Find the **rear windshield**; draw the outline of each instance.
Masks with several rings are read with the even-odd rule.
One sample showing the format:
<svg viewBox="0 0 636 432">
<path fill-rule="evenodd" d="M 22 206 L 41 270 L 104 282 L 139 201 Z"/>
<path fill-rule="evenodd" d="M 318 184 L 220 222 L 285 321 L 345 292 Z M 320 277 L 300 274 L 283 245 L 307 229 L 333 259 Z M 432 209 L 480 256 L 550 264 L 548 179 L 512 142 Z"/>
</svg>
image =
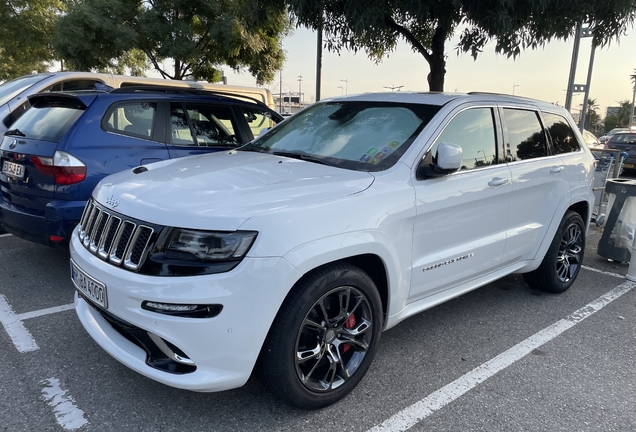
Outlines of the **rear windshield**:
<svg viewBox="0 0 636 432">
<path fill-rule="evenodd" d="M 319 103 L 291 117 L 278 125 L 269 132 L 241 150 L 266 152 L 283 155 L 291 153 L 317 159 L 326 164 L 348 169 L 364 171 L 380 171 L 393 166 L 410 145 L 418 134 L 439 110 L 439 106 L 377 102 L 347 102 Z"/>
<path fill-rule="evenodd" d="M 620 133 L 622 134 L 616 134 L 609 140 L 613 143 L 626 144 L 636 144 L 636 134 L 626 134 Z"/>
<path fill-rule="evenodd" d="M 17 78 L 13 80 L 6 82 L 0 86 L 0 105 L 4 105 L 27 88 L 48 77 L 47 75 L 30 75 Z"/>
<path fill-rule="evenodd" d="M 83 109 L 77 107 L 51 106 L 48 104 L 36 104 L 26 111 L 11 127 L 12 130 L 18 130 L 27 138 L 46 141 L 58 142 L 79 117 L 83 113 Z"/>
</svg>

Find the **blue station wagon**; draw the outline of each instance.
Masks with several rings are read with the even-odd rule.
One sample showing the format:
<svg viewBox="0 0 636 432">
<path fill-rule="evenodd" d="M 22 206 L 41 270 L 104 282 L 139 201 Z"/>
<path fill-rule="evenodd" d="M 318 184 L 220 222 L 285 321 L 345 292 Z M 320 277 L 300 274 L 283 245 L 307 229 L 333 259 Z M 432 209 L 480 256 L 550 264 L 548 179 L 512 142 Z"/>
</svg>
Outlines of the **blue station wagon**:
<svg viewBox="0 0 636 432">
<path fill-rule="evenodd" d="M 71 232 L 78 221 L 94 187 L 105 176 L 127 169 L 163 160 L 237 148 L 250 141 L 264 129 L 269 128 L 284 119 L 264 104 L 244 97 L 228 97 L 218 93 L 174 88 L 128 87 L 114 90 L 38 94 L 29 97 L 31 106 L 5 133 L 0 149 L 1 166 L 0 183 L 0 220 L 6 231 L 24 239 L 51 246 L 67 244 Z"/>
</svg>

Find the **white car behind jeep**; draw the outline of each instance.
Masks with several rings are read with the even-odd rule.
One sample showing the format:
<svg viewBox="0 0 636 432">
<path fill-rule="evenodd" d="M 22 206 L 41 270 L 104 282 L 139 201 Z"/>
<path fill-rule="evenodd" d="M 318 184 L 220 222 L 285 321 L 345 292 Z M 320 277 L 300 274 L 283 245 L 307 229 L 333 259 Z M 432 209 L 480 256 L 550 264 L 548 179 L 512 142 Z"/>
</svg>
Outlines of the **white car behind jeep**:
<svg viewBox="0 0 636 432">
<path fill-rule="evenodd" d="M 315 409 L 331 404 L 346 396 L 362 380 L 376 353 L 382 331 L 415 314 L 509 274 L 520 272 L 531 287 L 555 293 L 569 289 L 580 271 L 591 207 L 594 160 L 568 113 L 561 108 L 534 100 L 487 94 L 428 94 L 384 93 L 337 98 L 315 104 L 238 150 L 168 161 L 140 167 L 108 177 L 97 186 L 71 241 L 71 272 L 77 291 L 75 307 L 83 326 L 104 350 L 135 371 L 170 386 L 197 391 L 218 391 L 242 386 L 257 366 L 271 392 L 296 407 Z"/>
</svg>

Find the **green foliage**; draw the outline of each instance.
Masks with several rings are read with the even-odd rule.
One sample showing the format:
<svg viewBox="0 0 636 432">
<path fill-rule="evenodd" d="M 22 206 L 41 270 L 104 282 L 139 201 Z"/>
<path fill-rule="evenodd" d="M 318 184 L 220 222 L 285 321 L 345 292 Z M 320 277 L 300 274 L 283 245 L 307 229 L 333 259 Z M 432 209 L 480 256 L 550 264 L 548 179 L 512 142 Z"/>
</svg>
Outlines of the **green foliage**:
<svg viewBox="0 0 636 432">
<path fill-rule="evenodd" d="M 629 127 L 629 122 L 631 111 L 632 105 L 629 100 L 625 100 L 620 102 L 620 107 L 616 115 L 618 127 Z"/>
<path fill-rule="evenodd" d="M 601 121 L 600 116 L 597 111 L 599 107 L 596 99 L 588 99 L 588 103 L 586 116 L 585 123 L 585 129 L 590 131 L 597 132 L 600 126 Z"/>
<path fill-rule="evenodd" d="M 611 116 L 607 116 L 604 120 L 604 130 L 606 133 L 612 129 L 618 127 L 618 119 L 616 115 L 609 115 Z"/>
<path fill-rule="evenodd" d="M 36 71 L 45 72 L 55 57 L 50 43 L 53 33 L 53 28 L 58 16 L 66 8 L 62 0 L 8 0 L 0 4 L 0 56 L 0 81 L 10 79 Z"/>
<path fill-rule="evenodd" d="M 189 77 L 211 81 L 219 81 L 221 67 L 226 64 L 236 70 L 246 68 L 256 77 L 258 83 L 271 81 L 285 58 L 280 45 L 282 38 L 291 28 L 282 3 L 270 1 L 266 4 L 259 0 L 151 0 L 144 2 L 137 0 L 85 0 L 70 8 L 69 13 L 60 19 L 57 26 L 58 36 L 55 41 L 56 49 L 76 67 L 83 69 L 116 69 L 121 65 L 132 66 L 131 60 L 140 58 L 130 53 L 143 52 L 154 68 L 167 78 L 178 79 Z M 173 67 L 169 70 L 163 66 L 165 59 L 173 59 Z"/>
<path fill-rule="evenodd" d="M 337 52 L 343 48 L 354 51 L 363 50 L 372 60 L 379 62 L 393 51 L 400 39 L 404 39 L 428 61 L 430 68 L 428 79 L 430 90 L 443 91 L 445 68 L 445 55 L 444 44 L 453 35 L 456 28 L 461 25 L 465 27 L 456 48 L 458 52 L 469 52 L 475 59 L 489 41 L 496 40 L 495 51 L 514 58 L 527 48 L 534 49 L 554 39 L 567 39 L 573 35 L 577 22 L 584 17 L 596 29 L 594 38 L 597 45 L 602 46 L 620 37 L 636 17 L 636 3 L 632 0 L 607 0 L 602 2 L 593 0 L 470 0 L 317 0 L 287 0 L 291 14 L 299 24 L 315 29 L 323 28 L 327 48 Z"/>
</svg>

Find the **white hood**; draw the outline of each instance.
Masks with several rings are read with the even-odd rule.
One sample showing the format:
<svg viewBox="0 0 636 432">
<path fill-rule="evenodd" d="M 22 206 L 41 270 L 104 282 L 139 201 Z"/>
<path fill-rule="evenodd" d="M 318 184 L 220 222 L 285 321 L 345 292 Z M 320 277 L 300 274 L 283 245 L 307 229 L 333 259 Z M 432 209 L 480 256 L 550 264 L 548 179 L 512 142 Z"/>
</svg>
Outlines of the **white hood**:
<svg viewBox="0 0 636 432">
<path fill-rule="evenodd" d="M 109 176 L 100 182 L 93 194 L 99 204 L 106 205 L 107 200 L 118 203 L 113 210 L 128 216 L 159 225 L 214 230 L 233 231 L 251 217 L 271 210 L 319 202 L 357 193 L 367 188 L 373 183 L 374 178 L 370 173 L 337 168 L 310 162 L 253 152 L 233 151 L 183 158 L 146 165 L 147 171 L 136 175 L 130 170 Z"/>
</svg>

